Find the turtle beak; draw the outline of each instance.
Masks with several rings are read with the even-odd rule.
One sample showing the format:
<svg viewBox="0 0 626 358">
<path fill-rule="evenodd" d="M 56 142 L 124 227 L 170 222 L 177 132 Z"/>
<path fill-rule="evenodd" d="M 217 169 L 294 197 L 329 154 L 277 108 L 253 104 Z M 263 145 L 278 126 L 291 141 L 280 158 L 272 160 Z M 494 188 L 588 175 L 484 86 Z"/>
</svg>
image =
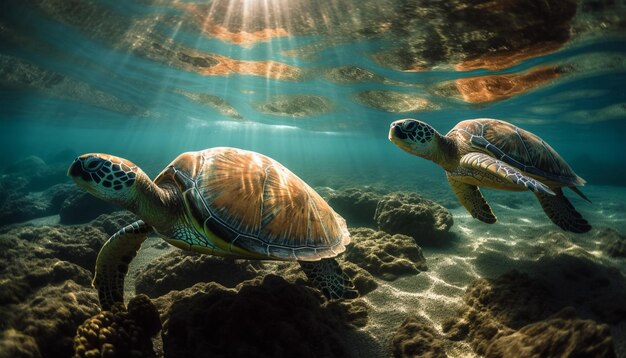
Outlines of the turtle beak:
<svg viewBox="0 0 626 358">
<path fill-rule="evenodd" d="M 402 132 L 400 128 L 400 123 L 403 121 L 401 120 L 397 121 L 395 121 L 391 123 L 390 128 L 388 135 L 388 139 L 392 142 L 396 144 L 398 144 L 403 141 L 400 139 L 405 139 L 406 135 Z"/>
<path fill-rule="evenodd" d="M 73 178 L 82 176 L 83 172 L 81 163 L 79 158 L 76 158 L 69 168 L 68 167 L 67 176 L 68 176 Z"/>
<path fill-rule="evenodd" d="M 83 182 L 88 182 L 92 180 L 90 174 L 88 173 L 83 169 L 82 160 L 81 158 L 76 158 L 69 168 L 67 174 L 70 177 L 76 182 L 78 183 L 80 178 Z"/>
</svg>

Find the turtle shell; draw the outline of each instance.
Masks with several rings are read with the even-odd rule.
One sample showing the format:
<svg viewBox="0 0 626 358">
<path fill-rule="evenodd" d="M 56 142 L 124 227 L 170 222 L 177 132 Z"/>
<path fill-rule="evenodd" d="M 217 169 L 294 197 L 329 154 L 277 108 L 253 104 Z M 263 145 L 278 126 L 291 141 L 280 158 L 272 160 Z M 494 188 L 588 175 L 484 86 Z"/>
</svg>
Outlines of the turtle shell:
<svg viewBox="0 0 626 358">
<path fill-rule="evenodd" d="M 179 188 L 185 204 L 186 216 L 195 225 L 196 231 L 204 233 L 208 246 L 217 246 L 229 256 L 283 260 L 313 261 L 334 256 L 344 251 L 350 240 L 345 220 L 332 209 L 313 189 L 297 176 L 275 160 L 261 154 L 234 148 L 219 147 L 197 152 L 184 153 L 176 159 L 154 181 L 160 186 L 167 182 L 173 182 Z M 203 249 L 190 247 L 199 251 Z"/>
<path fill-rule="evenodd" d="M 478 150 L 485 152 L 517 168 L 531 176 L 543 181 L 548 181 L 554 184 L 573 185 L 583 185 L 586 181 L 577 175 L 562 157 L 547 143 L 536 135 L 507 122 L 493 119 L 476 119 L 459 122 L 446 136 L 469 145 L 469 151 Z"/>
</svg>

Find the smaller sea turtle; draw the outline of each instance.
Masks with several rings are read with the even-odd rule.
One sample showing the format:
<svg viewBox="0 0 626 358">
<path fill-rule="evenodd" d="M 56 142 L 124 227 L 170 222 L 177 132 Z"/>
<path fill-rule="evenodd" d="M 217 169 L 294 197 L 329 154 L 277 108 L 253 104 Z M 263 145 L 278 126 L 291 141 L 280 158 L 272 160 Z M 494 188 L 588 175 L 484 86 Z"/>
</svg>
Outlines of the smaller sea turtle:
<svg viewBox="0 0 626 358">
<path fill-rule="evenodd" d="M 182 153 L 152 181 L 140 168 L 128 160 L 105 154 L 85 154 L 75 159 L 67 173 L 81 187 L 100 199 L 125 207 L 142 219 L 121 229 L 106 242 L 98 254 L 93 284 L 98 290 L 101 306 L 106 310 L 115 302 L 123 302 L 124 279 L 128 265 L 149 233 L 155 231 L 167 242 L 179 248 L 214 255 L 236 258 L 270 260 L 298 261 L 312 284 L 323 292 L 329 299 L 352 298 L 358 296 L 350 279 L 333 258 L 343 252 L 350 239 L 345 220 L 339 215 L 307 184 L 277 161 L 258 153 L 227 147 L 219 147 L 197 152 Z"/>
<path fill-rule="evenodd" d="M 432 161 L 441 166 L 446 172 L 449 183 L 462 205 L 469 211 L 472 216 L 486 223 L 494 223 L 496 218 L 480 191 L 480 186 L 503 190 L 516 191 L 530 190 L 535 193 L 544 211 L 553 222 L 564 230 L 582 234 L 592 229 L 589 224 L 563 194 L 562 187 L 568 187 L 586 200 L 590 201 L 575 187 L 584 185 L 585 180 L 578 176 L 558 153 L 541 138 L 510 123 L 494 119 L 474 119 L 460 122 L 444 136 L 426 123 L 411 118 L 395 121 L 390 125 L 389 139 L 400 148 L 410 153 Z"/>
</svg>

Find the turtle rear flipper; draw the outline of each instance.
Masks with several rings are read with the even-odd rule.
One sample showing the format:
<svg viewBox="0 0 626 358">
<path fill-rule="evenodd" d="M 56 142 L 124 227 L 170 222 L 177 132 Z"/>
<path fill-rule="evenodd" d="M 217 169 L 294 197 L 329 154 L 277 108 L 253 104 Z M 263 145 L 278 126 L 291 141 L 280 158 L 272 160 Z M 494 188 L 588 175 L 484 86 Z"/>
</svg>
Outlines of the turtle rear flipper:
<svg viewBox="0 0 626 358">
<path fill-rule="evenodd" d="M 489 224 L 495 223 L 497 219 L 491 208 L 484 198 L 478 187 L 474 185 L 470 185 L 454 179 L 448 174 L 448 181 L 453 191 L 462 205 L 463 205 L 474 218 Z"/>
<path fill-rule="evenodd" d="M 141 219 L 121 229 L 109 238 L 109 240 L 104 244 L 99 253 L 96 262 L 96 270 L 92 284 L 98 291 L 98 295 L 101 306 L 103 310 L 108 310 L 114 303 L 119 302 L 124 303 L 124 279 L 127 272 L 129 264 L 135 256 L 141 245 L 153 228 L 146 224 Z"/>
<path fill-rule="evenodd" d="M 551 220 L 554 223 L 566 231 L 569 231 L 575 233 L 583 233 L 588 232 L 591 228 L 591 226 L 574 207 L 564 195 L 560 188 L 556 188 L 554 191 L 556 195 L 551 195 L 543 193 L 535 193 L 544 211 Z"/>
<path fill-rule="evenodd" d="M 341 268 L 334 258 L 328 258 L 317 261 L 299 261 L 300 266 L 307 276 L 310 283 L 321 291 L 327 298 L 332 300 L 339 299 L 353 299 L 359 296 L 358 291 L 355 290 L 353 282 L 350 278 Z"/>
</svg>

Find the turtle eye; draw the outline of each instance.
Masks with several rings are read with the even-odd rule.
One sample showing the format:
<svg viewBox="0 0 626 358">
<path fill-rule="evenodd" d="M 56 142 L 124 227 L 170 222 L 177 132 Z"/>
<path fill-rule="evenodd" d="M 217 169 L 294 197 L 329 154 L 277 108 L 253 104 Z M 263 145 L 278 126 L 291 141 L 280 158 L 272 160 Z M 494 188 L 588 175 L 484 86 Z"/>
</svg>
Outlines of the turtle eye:
<svg viewBox="0 0 626 358">
<path fill-rule="evenodd" d="M 86 159 L 83 165 L 84 170 L 88 171 L 89 172 L 94 172 L 101 168 L 105 161 L 97 157 L 91 157 L 87 159 Z"/>
<path fill-rule="evenodd" d="M 411 121 L 409 122 L 405 122 L 403 128 L 406 131 L 414 131 L 417 124 L 416 122 Z"/>
</svg>

